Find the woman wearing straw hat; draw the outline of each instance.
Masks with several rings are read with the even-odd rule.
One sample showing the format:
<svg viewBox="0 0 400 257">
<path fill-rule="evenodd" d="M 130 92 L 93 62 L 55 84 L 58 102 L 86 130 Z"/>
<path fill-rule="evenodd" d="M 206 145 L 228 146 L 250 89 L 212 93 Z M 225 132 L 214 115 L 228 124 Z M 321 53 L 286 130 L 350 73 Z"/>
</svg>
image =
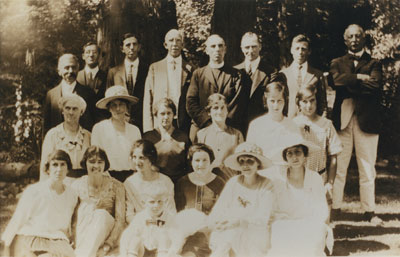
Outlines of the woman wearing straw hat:
<svg viewBox="0 0 400 257">
<path fill-rule="evenodd" d="M 325 190 L 322 178 L 319 174 L 306 168 L 306 159 L 310 152 L 318 150 L 318 147 L 312 143 L 304 140 L 300 134 L 290 134 L 282 139 L 281 145 L 275 152 L 275 156 L 285 162 L 288 166 L 277 166 L 276 171 L 280 174 L 274 182 L 274 190 L 277 197 L 276 208 L 274 214 L 274 219 L 271 225 L 271 249 L 269 253 L 272 256 L 325 256 L 324 251 L 327 233 L 331 231 L 326 224 L 329 212 L 325 194 Z M 333 239 L 331 233 L 329 233 L 331 239 Z"/>
<path fill-rule="evenodd" d="M 90 141 L 91 133 L 79 125 L 79 120 L 85 111 L 87 106 L 85 100 L 81 97 L 75 94 L 70 94 L 62 97 L 59 101 L 59 107 L 62 111 L 64 121 L 47 132 L 43 142 L 40 169 L 40 180 L 48 178 L 48 174 L 45 171 L 45 165 L 48 155 L 58 149 L 64 150 L 71 157 L 72 167 L 68 172 L 67 177 L 64 181 L 64 183 L 69 184 L 76 178 L 85 175 L 86 171 L 81 167 L 80 162 L 86 149 L 90 146 Z"/>
<path fill-rule="evenodd" d="M 212 230 L 210 237 L 210 247 L 212 251 L 211 256 L 229 256 L 229 252 L 233 251 L 236 256 L 263 256 L 267 253 L 269 246 L 269 233 L 268 224 L 273 207 L 273 199 L 272 184 L 270 180 L 258 174 L 258 170 L 267 168 L 271 166 L 271 161 L 263 156 L 261 148 L 248 142 L 245 142 L 237 146 L 234 153 L 224 160 L 224 164 L 228 167 L 235 170 L 239 170 L 241 174 L 235 176 L 228 180 L 220 196 L 210 214 L 209 219 L 209 226 Z"/>
<path fill-rule="evenodd" d="M 96 107 L 102 109 L 107 109 L 111 114 L 111 118 L 102 121 L 98 123 L 93 127 L 92 134 L 91 143 L 104 149 L 109 159 L 110 163 L 109 174 L 123 183 L 126 178 L 133 174 L 129 155 L 133 142 L 141 138 L 141 135 L 139 129 L 126 121 L 126 114 L 128 113 L 130 104 L 134 104 L 138 102 L 138 98 L 130 95 L 125 87 L 119 85 L 115 85 L 107 89 L 105 93 L 105 97 L 96 103 Z"/>
</svg>

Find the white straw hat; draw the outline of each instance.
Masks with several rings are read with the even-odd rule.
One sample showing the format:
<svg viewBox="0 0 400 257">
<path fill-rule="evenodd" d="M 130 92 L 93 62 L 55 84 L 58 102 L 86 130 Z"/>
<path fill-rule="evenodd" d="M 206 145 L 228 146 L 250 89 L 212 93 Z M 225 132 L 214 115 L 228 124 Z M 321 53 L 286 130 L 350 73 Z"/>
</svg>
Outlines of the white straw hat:
<svg viewBox="0 0 400 257">
<path fill-rule="evenodd" d="M 261 164 L 261 167 L 259 167 L 259 171 L 261 169 L 265 169 L 271 166 L 272 166 L 272 161 L 263 155 L 262 149 L 258 146 L 252 143 L 246 142 L 244 142 L 237 146 L 234 153 L 226 158 L 224 162 L 225 166 L 235 170 L 241 170 L 241 167 L 238 162 L 238 157 L 245 155 L 252 156 L 258 159 Z"/>
<path fill-rule="evenodd" d="M 140 100 L 137 97 L 129 95 L 128 91 L 127 91 L 126 87 L 119 85 L 114 85 L 106 90 L 105 95 L 105 97 L 101 99 L 96 103 L 96 107 L 102 109 L 107 109 L 107 104 L 112 101 L 116 99 L 124 99 L 135 104 Z"/>
</svg>

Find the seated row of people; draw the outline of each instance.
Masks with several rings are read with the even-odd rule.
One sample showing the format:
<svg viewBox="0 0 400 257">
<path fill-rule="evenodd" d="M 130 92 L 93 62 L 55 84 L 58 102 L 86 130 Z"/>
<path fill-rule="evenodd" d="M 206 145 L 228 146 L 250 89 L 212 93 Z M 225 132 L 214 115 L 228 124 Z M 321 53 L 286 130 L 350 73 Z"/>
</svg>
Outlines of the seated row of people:
<svg viewBox="0 0 400 257">
<path fill-rule="evenodd" d="M 157 165 L 157 151 L 155 146 L 147 140 L 139 140 L 134 143 L 130 152 L 130 157 L 136 173 L 128 178 L 123 185 L 108 173 L 110 165 L 106 152 L 97 146 L 90 146 L 85 152 L 80 164 L 89 174 L 75 180 L 70 187 L 64 183 L 68 171 L 72 170 L 72 161 L 64 150 L 57 150 L 51 153 L 45 164 L 45 168 L 48 178 L 28 187 L 24 192 L 13 216 L 2 236 L 7 251 L 11 250 L 11 256 L 37 256 L 41 254 L 60 256 L 90 256 L 103 255 L 118 247 L 122 256 L 143 256 L 145 251 L 156 253 L 161 256 L 173 256 L 190 253 L 196 256 L 229 256 L 230 251 L 239 256 L 263 256 L 268 253 L 279 255 L 291 253 L 312 256 L 323 255 L 328 228 L 326 224 L 328 211 L 323 180 L 319 174 L 306 168 L 306 158 L 319 147 L 305 140 L 301 135 L 288 133 L 281 144 L 275 148 L 270 158 L 264 156 L 261 148 L 254 144 L 245 142 L 236 147 L 235 151 L 225 159 L 224 165 L 238 173 L 226 181 L 216 173 L 211 163 L 213 152 L 206 144 L 196 144 L 190 147 L 188 157 L 194 170 L 178 180 L 175 189 L 171 180 L 161 173 Z M 130 224 L 122 234 L 126 222 Z"/>
</svg>

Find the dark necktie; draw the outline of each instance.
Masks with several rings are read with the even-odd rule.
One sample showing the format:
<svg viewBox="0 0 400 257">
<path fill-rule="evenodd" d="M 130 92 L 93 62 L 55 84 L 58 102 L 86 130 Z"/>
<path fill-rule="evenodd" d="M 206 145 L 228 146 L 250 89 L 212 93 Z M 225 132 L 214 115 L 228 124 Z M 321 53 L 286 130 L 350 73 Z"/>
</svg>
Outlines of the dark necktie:
<svg viewBox="0 0 400 257">
<path fill-rule="evenodd" d="M 128 68 L 127 84 L 127 89 L 130 95 L 133 95 L 133 87 L 134 89 L 133 80 L 133 68 L 134 68 L 133 64 L 131 64 L 129 70 Z"/>
<path fill-rule="evenodd" d="M 302 75 L 302 70 L 301 72 L 302 66 L 303 65 L 299 65 L 298 67 L 297 82 L 298 86 L 300 87 L 302 84 L 303 80 Z"/>
</svg>

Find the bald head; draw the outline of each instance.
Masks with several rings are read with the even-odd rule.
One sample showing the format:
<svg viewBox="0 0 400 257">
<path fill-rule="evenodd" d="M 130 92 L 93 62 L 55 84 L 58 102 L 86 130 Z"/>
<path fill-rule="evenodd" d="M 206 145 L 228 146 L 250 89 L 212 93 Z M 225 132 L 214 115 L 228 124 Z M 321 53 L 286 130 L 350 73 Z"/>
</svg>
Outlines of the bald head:
<svg viewBox="0 0 400 257">
<path fill-rule="evenodd" d="M 345 43 L 348 49 L 354 53 L 361 51 L 364 47 L 365 43 L 365 33 L 362 27 L 356 24 L 350 24 L 346 29 L 344 33 L 344 37 Z"/>
<path fill-rule="evenodd" d="M 205 43 L 206 47 L 206 53 L 209 57 L 211 62 L 218 64 L 223 62 L 226 51 L 226 48 L 224 39 L 220 36 L 216 34 L 212 34 L 214 35 L 209 36 L 206 41 Z"/>
</svg>

